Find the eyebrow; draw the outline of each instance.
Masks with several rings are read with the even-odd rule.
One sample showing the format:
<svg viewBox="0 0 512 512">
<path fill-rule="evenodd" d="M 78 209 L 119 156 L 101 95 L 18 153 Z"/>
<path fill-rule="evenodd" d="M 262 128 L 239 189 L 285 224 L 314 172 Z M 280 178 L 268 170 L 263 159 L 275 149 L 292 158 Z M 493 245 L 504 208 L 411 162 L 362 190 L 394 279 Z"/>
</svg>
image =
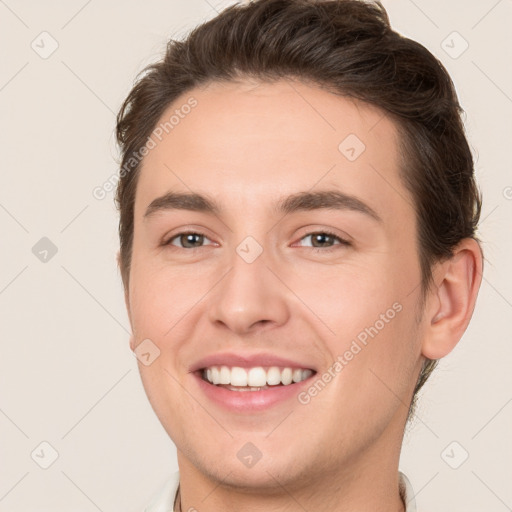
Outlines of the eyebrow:
<svg viewBox="0 0 512 512">
<path fill-rule="evenodd" d="M 343 193 L 337 190 L 327 190 L 312 192 L 308 191 L 295 193 L 279 200 L 274 207 L 275 213 L 289 214 L 300 211 L 308 211 L 321 209 L 340 210 L 347 210 L 361 213 L 378 222 L 382 222 L 381 217 L 369 206 L 357 197 Z M 196 193 L 170 192 L 153 200 L 147 208 L 144 214 L 145 219 L 150 217 L 159 212 L 175 210 L 186 210 L 219 215 L 222 209 L 215 199 Z"/>
</svg>

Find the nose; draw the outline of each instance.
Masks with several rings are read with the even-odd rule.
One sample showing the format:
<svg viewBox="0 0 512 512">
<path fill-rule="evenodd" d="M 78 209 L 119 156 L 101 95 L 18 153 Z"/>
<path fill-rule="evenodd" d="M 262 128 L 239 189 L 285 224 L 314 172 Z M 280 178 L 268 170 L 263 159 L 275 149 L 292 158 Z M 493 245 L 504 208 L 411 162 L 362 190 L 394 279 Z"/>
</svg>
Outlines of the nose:
<svg viewBox="0 0 512 512">
<path fill-rule="evenodd" d="M 267 265 L 264 251 L 258 258 L 250 263 L 246 261 L 236 252 L 230 261 L 231 267 L 214 289 L 210 295 L 209 316 L 210 321 L 218 326 L 222 326 L 239 335 L 252 333 L 262 329 L 267 329 L 285 324 L 289 317 L 289 292 L 285 285 L 277 278 L 275 269 L 270 270 Z"/>
</svg>

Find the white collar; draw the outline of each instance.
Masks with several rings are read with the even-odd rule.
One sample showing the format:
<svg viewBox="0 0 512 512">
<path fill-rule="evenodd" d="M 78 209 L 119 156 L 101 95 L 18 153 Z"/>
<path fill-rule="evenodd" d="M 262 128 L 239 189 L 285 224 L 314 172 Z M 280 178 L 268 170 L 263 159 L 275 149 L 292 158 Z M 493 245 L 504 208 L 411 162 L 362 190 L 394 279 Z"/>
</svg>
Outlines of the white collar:
<svg viewBox="0 0 512 512">
<path fill-rule="evenodd" d="M 179 470 L 173 474 L 171 478 L 166 481 L 155 494 L 148 505 L 144 510 L 144 512 L 174 512 L 174 504 L 179 482 Z M 406 505 L 406 512 L 417 512 L 413 488 L 407 477 L 401 472 L 399 472 L 399 487 L 401 496 Z"/>
<path fill-rule="evenodd" d="M 406 512 L 417 512 L 417 510 L 414 491 L 410 482 L 406 475 L 399 471 L 399 488 L 401 497 L 405 504 Z"/>
</svg>

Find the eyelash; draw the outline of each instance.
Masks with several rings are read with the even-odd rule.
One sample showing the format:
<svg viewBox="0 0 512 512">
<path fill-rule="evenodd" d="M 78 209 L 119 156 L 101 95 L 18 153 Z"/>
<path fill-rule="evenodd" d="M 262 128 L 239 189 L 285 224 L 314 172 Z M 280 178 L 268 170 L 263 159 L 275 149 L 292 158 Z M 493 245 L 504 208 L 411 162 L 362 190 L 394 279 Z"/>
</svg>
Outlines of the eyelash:
<svg viewBox="0 0 512 512">
<path fill-rule="evenodd" d="M 324 248 L 320 247 L 310 247 L 314 252 L 318 252 L 327 253 L 331 252 L 335 250 L 337 246 L 350 246 L 351 243 L 337 235 L 331 231 L 323 229 L 325 230 L 316 231 L 305 234 L 300 240 L 302 240 L 307 237 L 321 234 L 326 235 L 333 238 L 339 242 L 339 244 L 334 244 L 333 246 Z M 184 235 L 198 235 L 208 239 L 208 238 L 205 234 L 198 231 L 184 231 L 174 235 L 168 240 L 161 245 L 166 246 L 174 245 L 171 242 L 177 238 Z M 198 247 L 189 248 L 181 247 L 175 247 L 178 249 L 182 249 L 190 251 L 196 249 L 200 249 L 206 246 L 202 246 Z"/>
<path fill-rule="evenodd" d="M 333 232 L 325 229 L 324 230 L 316 231 L 308 233 L 301 238 L 300 241 L 307 237 L 316 235 L 320 234 L 327 235 L 332 238 L 338 241 L 340 243 L 332 245 L 334 246 L 324 248 L 320 247 L 309 247 L 315 252 L 331 252 L 337 249 L 335 247 L 344 246 L 350 246 L 351 243 L 337 235 Z"/>
</svg>

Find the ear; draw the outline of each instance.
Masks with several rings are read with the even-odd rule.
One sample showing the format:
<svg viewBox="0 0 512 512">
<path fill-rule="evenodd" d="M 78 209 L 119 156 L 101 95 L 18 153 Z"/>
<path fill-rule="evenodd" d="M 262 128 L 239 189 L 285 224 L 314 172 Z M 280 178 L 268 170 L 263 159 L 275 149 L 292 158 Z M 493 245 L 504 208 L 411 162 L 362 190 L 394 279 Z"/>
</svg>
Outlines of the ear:
<svg viewBox="0 0 512 512">
<path fill-rule="evenodd" d="M 422 344 L 422 355 L 430 359 L 439 359 L 447 355 L 458 343 L 466 329 L 472 316 L 482 278 L 483 262 L 481 247 L 475 239 L 467 238 L 462 240 L 456 248 L 452 257 L 436 266 L 434 270 L 434 282 L 428 296 L 426 311 L 426 327 L 425 334 Z"/>
</svg>

